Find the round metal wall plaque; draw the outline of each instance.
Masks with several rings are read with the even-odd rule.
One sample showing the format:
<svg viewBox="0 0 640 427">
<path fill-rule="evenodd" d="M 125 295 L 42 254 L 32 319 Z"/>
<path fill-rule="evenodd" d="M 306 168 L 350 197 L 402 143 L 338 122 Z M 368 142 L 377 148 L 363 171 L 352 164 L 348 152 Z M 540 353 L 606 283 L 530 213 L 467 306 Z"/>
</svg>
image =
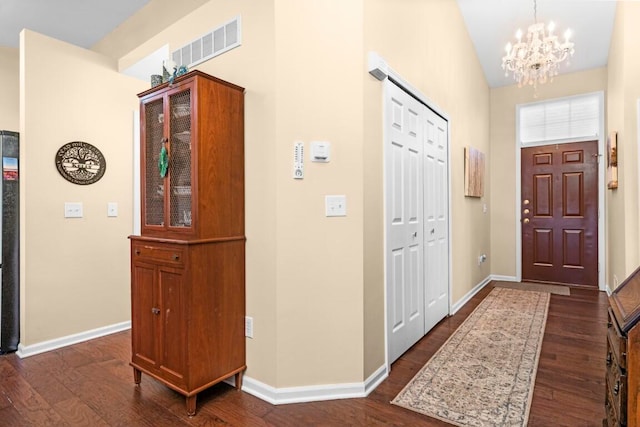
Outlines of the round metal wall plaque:
<svg viewBox="0 0 640 427">
<path fill-rule="evenodd" d="M 92 184 L 101 179 L 105 172 L 106 168 L 106 160 L 100 151 L 94 146 L 88 143 L 79 141 L 75 141 L 63 145 L 57 152 L 55 158 L 56 167 L 62 177 L 68 181 L 75 184 L 82 185 Z"/>
</svg>

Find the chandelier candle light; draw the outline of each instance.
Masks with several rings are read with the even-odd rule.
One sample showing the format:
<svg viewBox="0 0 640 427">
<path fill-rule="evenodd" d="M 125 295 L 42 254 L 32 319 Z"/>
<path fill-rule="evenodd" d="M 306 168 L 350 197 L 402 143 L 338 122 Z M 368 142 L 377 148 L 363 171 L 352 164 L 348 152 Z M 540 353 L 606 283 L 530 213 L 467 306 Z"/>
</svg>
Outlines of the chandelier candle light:
<svg viewBox="0 0 640 427">
<path fill-rule="evenodd" d="M 525 85 L 533 85 L 535 90 L 537 85 L 552 81 L 554 76 L 558 74 L 559 64 L 566 60 L 568 56 L 574 53 L 574 44 L 570 40 L 571 32 L 568 28 L 564 34 L 564 42 L 560 42 L 557 36 L 553 34 L 555 26 L 552 21 L 545 29 L 544 23 L 537 23 L 536 0 L 534 0 L 534 24 L 529 26 L 525 40 L 522 39 L 523 33 L 519 28 L 516 34 L 517 42 L 513 45 L 509 42 L 506 47 L 506 54 L 502 59 L 502 67 L 505 71 L 505 77 L 512 71 L 514 79 L 518 82 L 518 87 Z"/>
</svg>

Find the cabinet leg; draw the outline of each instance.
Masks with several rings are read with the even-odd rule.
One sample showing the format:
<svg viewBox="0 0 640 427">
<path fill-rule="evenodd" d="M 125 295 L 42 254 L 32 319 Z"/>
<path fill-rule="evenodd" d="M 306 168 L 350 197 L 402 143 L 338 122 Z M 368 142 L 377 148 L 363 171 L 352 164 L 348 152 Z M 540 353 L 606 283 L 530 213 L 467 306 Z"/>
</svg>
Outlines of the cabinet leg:
<svg viewBox="0 0 640 427">
<path fill-rule="evenodd" d="M 133 368 L 134 380 L 135 384 L 138 385 L 141 383 L 141 371 L 135 368 Z"/>
<path fill-rule="evenodd" d="M 238 391 L 240 391 L 242 387 L 242 372 L 239 372 L 235 374 L 235 386 Z"/>
<path fill-rule="evenodd" d="M 191 396 L 187 396 L 186 399 L 186 403 L 187 415 L 190 416 L 194 416 L 196 412 L 196 401 L 197 395 L 193 395 Z"/>
</svg>

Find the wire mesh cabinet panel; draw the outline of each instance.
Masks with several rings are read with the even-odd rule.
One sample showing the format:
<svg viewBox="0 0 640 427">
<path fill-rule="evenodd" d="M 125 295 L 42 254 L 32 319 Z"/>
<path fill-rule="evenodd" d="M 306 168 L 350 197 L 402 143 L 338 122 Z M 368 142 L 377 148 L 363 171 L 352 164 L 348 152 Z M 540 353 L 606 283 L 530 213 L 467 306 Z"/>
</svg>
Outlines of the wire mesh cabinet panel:
<svg viewBox="0 0 640 427">
<path fill-rule="evenodd" d="M 132 365 L 136 384 L 141 384 L 141 373 L 147 374 L 185 396 L 187 414 L 195 414 L 197 392 L 234 375 L 237 389 L 242 386 L 242 374 L 246 368 L 244 327 L 245 303 L 244 168 L 244 89 L 198 71 L 193 71 L 177 78 L 172 84 L 164 83 L 140 94 L 141 122 L 141 236 L 131 236 Z"/>
<path fill-rule="evenodd" d="M 243 107 L 244 89 L 202 73 L 195 71 L 178 78 L 172 85 L 165 83 L 141 94 L 141 187 L 142 235 L 166 238 L 205 239 L 244 235 L 244 134 Z"/>
</svg>

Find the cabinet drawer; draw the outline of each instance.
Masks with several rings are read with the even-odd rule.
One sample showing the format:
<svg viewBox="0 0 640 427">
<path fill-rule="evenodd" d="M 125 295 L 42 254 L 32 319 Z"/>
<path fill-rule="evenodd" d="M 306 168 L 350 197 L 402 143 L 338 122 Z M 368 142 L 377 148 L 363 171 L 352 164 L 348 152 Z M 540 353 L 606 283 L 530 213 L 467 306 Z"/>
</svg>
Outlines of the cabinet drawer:
<svg viewBox="0 0 640 427">
<path fill-rule="evenodd" d="M 185 249 L 176 245 L 163 245 L 145 244 L 136 242 L 132 244 L 132 259 L 135 260 L 183 266 L 184 265 Z"/>
<path fill-rule="evenodd" d="M 627 340 L 620 330 L 611 309 L 609 307 L 608 314 L 608 324 L 607 339 L 611 348 L 611 352 L 616 359 L 619 366 L 623 369 L 627 368 L 626 358 L 627 354 Z"/>
</svg>

